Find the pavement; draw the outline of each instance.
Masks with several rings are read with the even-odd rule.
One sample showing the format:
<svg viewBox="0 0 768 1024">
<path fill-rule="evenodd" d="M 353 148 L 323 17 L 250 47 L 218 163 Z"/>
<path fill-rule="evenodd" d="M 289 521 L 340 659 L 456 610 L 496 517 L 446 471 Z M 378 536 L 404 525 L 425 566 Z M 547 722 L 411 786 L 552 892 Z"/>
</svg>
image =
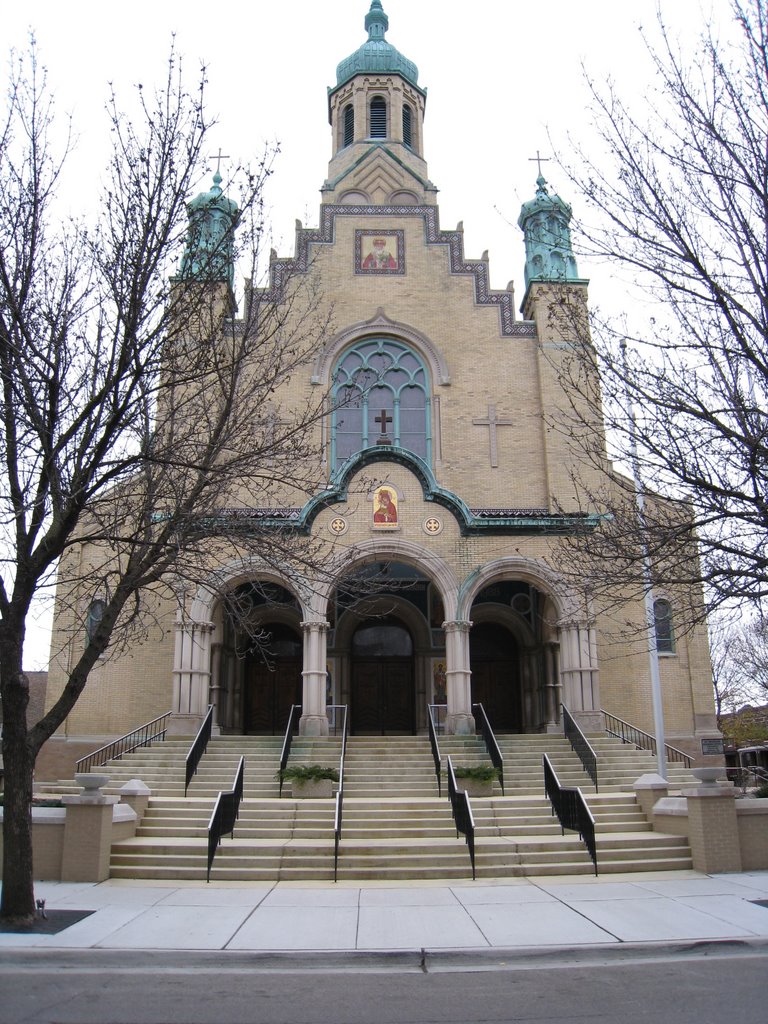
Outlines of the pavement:
<svg viewBox="0 0 768 1024">
<path fill-rule="evenodd" d="M 474 881 L 317 883 L 264 883 L 109 880 L 99 883 L 37 882 L 34 896 L 46 900 L 46 910 L 94 911 L 57 934 L 0 933 L 0 950 L 234 951 L 266 954 L 302 952 L 316 956 L 381 953 L 492 954 L 496 951 L 608 950 L 715 943 L 768 952 L 768 871 L 710 875 L 691 871 L 592 876 L 556 876 Z"/>
</svg>

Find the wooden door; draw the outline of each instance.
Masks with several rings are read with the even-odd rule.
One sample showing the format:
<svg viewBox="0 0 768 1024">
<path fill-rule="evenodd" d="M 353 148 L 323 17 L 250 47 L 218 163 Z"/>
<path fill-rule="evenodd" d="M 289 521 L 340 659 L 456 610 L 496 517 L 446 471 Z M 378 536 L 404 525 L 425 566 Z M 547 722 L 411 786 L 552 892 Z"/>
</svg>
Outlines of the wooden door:
<svg viewBox="0 0 768 1024">
<path fill-rule="evenodd" d="M 253 658 L 246 664 L 244 733 L 282 734 L 286 727 L 291 705 L 302 702 L 301 660 L 296 658 L 281 658 L 274 661 L 271 667 Z"/>
<path fill-rule="evenodd" d="M 414 729 L 414 696 L 412 659 L 380 658 L 376 659 L 353 659 L 352 666 L 351 706 L 351 729 L 356 734 L 412 733 Z"/>
<path fill-rule="evenodd" d="M 517 648 L 512 634 L 502 626 L 486 623 L 473 628 L 470 639 L 472 703 L 482 703 L 492 729 L 496 732 L 516 732 L 522 729 L 519 680 L 519 662 Z"/>
</svg>

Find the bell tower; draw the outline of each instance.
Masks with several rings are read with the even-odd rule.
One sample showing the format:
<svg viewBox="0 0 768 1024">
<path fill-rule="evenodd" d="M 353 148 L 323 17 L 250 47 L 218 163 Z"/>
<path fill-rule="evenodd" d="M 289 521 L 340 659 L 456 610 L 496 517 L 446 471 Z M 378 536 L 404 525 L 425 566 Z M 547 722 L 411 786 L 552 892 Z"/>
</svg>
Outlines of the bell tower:
<svg viewBox="0 0 768 1024">
<path fill-rule="evenodd" d="M 324 202 L 367 205 L 391 203 L 411 205 L 435 202 L 436 189 L 428 179 L 426 162 L 423 157 L 423 127 L 427 94 L 418 84 L 418 68 L 385 39 L 390 22 L 379 0 L 373 0 L 364 22 L 369 39 L 337 66 L 336 85 L 328 89 L 329 119 L 332 130 L 332 151 L 328 179 L 322 189 Z"/>
</svg>

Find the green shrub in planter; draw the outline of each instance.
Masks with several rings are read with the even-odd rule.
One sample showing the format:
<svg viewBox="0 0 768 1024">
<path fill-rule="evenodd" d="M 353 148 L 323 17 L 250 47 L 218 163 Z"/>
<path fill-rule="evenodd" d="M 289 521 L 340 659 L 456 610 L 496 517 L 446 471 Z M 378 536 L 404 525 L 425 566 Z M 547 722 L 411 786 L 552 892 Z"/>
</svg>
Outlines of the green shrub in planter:
<svg viewBox="0 0 768 1024">
<path fill-rule="evenodd" d="M 460 766 L 454 768 L 454 773 L 457 779 L 470 780 L 480 782 L 490 782 L 498 777 L 497 769 L 489 764 L 480 764 L 482 765 Z"/>
<path fill-rule="evenodd" d="M 754 791 L 754 796 L 758 798 L 764 798 L 768 799 L 768 783 L 763 783 Z"/>
<path fill-rule="evenodd" d="M 339 779 L 339 771 L 335 768 L 316 764 L 310 765 L 298 764 L 287 766 L 282 772 L 278 771 L 275 776 L 278 780 L 282 777 L 283 781 L 291 781 L 299 784 L 324 780 L 330 780 L 336 783 Z"/>
</svg>

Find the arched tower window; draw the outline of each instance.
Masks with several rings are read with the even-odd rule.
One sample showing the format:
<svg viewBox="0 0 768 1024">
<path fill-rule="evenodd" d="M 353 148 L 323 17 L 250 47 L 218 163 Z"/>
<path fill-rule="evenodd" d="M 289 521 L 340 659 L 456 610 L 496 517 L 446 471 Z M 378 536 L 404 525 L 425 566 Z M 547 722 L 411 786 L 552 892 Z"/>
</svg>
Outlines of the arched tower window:
<svg viewBox="0 0 768 1024">
<path fill-rule="evenodd" d="M 346 147 L 352 144 L 354 140 L 354 110 L 352 104 L 348 104 L 344 109 L 343 114 L 343 146 Z"/>
<path fill-rule="evenodd" d="M 411 107 L 406 104 L 403 108 L 403 141 L 406 146 L 410 148 L 412 147 L 412 130 L 413 116 Z"/>
<path fill-rule="evenodd" d="M 107 607 L 106 602 L 102 599 L 98 598 L 91 601 L 88 607 L 86 615 L 86 638 L 89 644 L 92 641 L 102 620 Z"/>
<path fill-rule="evenodd" d="M 371 338 L 360 342 L 343 354 L 337 363 L 333 378 L 332 449 L 332 465 L 338 469 L 353 455 L 368 448 L 391 445 L 404 448 L 428 462 L 431 458 L 430 395 L 427 372 L 419 356 L 405 344 L 390 338 Z"/>
<path fill-rule="evenodd" d="M 657 652 L 671 654 L 675 650 L 672 611 L 671 603 L 666 599 L 661 598 L 654 600 L 654 618 Z"/>
<path fill-rule="evenodd" d="M 387 107 L 385 99 L 378 95 L 371 100 L 369 111 L 370 116 L 369 133 L 369 138 L 387 138 Z"/>
</svg>

